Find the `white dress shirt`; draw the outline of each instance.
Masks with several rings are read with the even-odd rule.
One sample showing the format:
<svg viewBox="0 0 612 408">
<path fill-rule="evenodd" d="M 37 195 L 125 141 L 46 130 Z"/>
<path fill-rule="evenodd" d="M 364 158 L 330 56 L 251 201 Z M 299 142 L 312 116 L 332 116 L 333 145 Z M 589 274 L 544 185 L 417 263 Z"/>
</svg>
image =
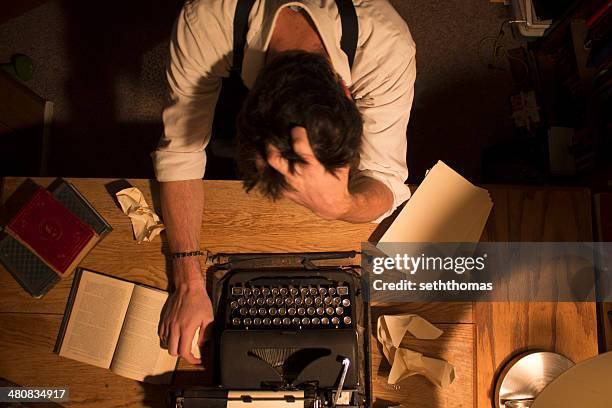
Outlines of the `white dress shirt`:
<svg viewBox="0 0 612 408">
<path fill-rule="evenodd" d="M 246 87 L 251 88 L 264 65 L 266 53 L 279 13 L 283 7 L 298 6 L 307 12 L 316 27 L 335 70 L 347 85 L 363 118 L 363 137 L 359 171 L 354 177 L 367 176 L 383 182 L 393 192 L 394 206 L 384 216 L 389 214 L 410 196 L 410 191 L 404 183 L 408 175 L 406 160 L 407 141 L 406 133 L 414 92 L 414 82 L 416 74 L 415 53 L 416 48 L 406 23 L 386 0 L 354 0 L 358 20 L 359 32 L 355 59 L 351 71 L 346 54 L 340 48 L 341 22 L 335 1 L 331 0 L 256 0 L 249 16 L 249 25 L 241 75 Z M 206 162 L 205 149 L 210 139 L 215 106 L 219 95 L 222 77 L 228 77 L 233 55 L 233 20 L 237 0 L 193 0 L 187 2 L 177 19 L 170 46 L 170 58 L 167 76 L 173 102 L 163 111 L 164 133 L 157 149 L 152 156 L 157 179 L 162 182 L 203 178 Z"/>
</svg>

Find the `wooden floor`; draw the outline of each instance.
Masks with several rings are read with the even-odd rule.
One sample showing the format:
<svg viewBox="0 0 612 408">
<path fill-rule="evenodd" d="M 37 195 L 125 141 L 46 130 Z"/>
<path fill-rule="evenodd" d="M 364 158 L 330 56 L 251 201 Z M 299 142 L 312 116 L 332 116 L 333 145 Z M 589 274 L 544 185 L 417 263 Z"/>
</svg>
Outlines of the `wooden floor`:
<svg viewBox="0 0 612 408">
<path fill-rule="evenodd" d="M 590 303 L 473 303 L 372 304 L 372 324 L 383 313 L 418 313 L 445 331 L 439 340 L 418 340 L 406 337 L 401 344 L 431 357 L 444 358 L 456 367 L 456 381 L 446 389 L 438 389 L 420 376 L 410 377 L 394 387 L 385 383 L 389 368 L 372 336 L 372 368 L 376 408 L 400 404 L 406 407 L 491 407 L 489 396 L 495 375 L 506 360 L 526 349 L 536 347 L 559 351 L 576 362 L 597 354 L 595 305 Z M 117 376 L 108 371 L 59 357 L 52 352 L 72 279 L 62 281 L 42 299 L 36 300 L 29 297 L 4 269 L 0 268 L 0 377 L 23 386 L 69 386 L 71 395 L 69 406 L 132 407 L 162 407 L 168 387 L 143 384 Z M 319 220 L 304 209 L 286 201 L 271 203 L 254 194 L 244 195 L 238 182 L 209 182 L 205 184 L 205 207 L 202 240 L 204 248 L 214 252 L 271 252 L 353 250 L 372 235 L 376 226 L 371 224 L 357 225 Z M 587 190 L 501 187 L 490 187 L 494 208 L 483 236 L 487 241 L 591 241 L 590 198 Z M 112 180 L 74 179 L 74 183 L 113 226 L 114 231 L 97 246 L 81 264 L 85 267 L 165 289 L 168 283 L 162 240 L 138 245 L 133 239 L 130 222 L 117 207 L 109 193 L 112 189 Z M 210 376 L 205 370 L 181 362 L 174 386 L 205 383 Z M 149 203 L 159 203 L 155 185 L 145 180 L 127 180 L 142 191 Z M 5 179 L 3 201 L 24 179 Z M 37 179 L 40 184 L 47 185 L 51 179 Z"/>
</svg>

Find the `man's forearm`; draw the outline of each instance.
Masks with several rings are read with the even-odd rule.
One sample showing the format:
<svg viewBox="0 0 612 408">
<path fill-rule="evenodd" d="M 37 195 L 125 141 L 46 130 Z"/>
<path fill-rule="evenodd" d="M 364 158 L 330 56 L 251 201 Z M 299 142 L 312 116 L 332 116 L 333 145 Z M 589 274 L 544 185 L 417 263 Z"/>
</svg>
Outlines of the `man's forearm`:
<svg viewBox="0 0 612 408">
<path fill-rule="evenodd" d="M 379 181 L 369 177 L 360 177 L 351 181 L 349 185 L 349 190 L 351 198 L 351 202 L 348 211 L 340 217 L 341 220 L 356 223 L 373 221 L 389 210 L 393 204 L 393 194 L 388 187 Z"/>
<path fill-rule="evenodd" d="M 163 218 L 166 229 L 170 253 L 200 250 L 200 233 L 202 221 L 203 205 L 203 180 L 193 180 L 164 182 L 160 183 L 160 190 Z M 174 283 L 177 288 L 182 286 L 187 287 L 192 283 L 202 284 L 199 257 L 174 258 L 172 267 L 174 275 Z"/>
</svg>

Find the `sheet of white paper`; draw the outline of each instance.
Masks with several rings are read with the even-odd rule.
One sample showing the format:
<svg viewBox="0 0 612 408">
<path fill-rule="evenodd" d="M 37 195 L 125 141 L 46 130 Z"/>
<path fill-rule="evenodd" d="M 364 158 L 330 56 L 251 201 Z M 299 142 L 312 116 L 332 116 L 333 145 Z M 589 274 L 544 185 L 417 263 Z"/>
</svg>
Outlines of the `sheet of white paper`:
<svg viewBox="0 0 612 408">
<path fill-rule="evenodd" d="M 198 344 L 200 331 L 200 328 L 198 327 L 194 336 L 191 347 L 191 352 L 194 356 L 196 358 L 201 358 L 201 356 L 200 349 Z"/>
<path fill-rule="evenodd" d="M 378 242 L 477 242 L 483 230 L 493 205 L 487 190 L 473 185 L 444 163 L 440 161 L 432 167 L 418 188 L 392 224 Z"/>
</svg>

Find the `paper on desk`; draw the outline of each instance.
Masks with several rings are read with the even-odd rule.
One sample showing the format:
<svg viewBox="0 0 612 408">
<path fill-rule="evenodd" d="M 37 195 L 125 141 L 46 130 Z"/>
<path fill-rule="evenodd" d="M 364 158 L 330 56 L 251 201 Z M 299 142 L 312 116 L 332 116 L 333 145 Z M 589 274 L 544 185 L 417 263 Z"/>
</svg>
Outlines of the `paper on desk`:
<svg viewBox="0 0 612 408">
<path fill-rule="evenodd" d="M 443 162 L 439 161 L 430 170 L 423 181 L 392 224 L 381 238 L 379 243 L 400 242 L 478 242 L 480 238 L 493 205 L 489 194 L 487 190 L 473 185 Z"/>
<path fill-rule="evenodd" d="M 195 358 L 200 359 L 201 357 L 200 349 L 199 344 L 198 345 L 199 341 L 200 328 L 199 326 L 196 330 L 194 337 L 192 340 L 191 348 L 191 352 Z"/>
<path fill-rule="evenodd" d="M 165 228 L 158 215 L 147 204 L 141 191 L 138 188 L 132 187 L 121 190 L 116 195 L 124 213 L 130 217 L 135 237 L 138 243 L 152 241 Z"/>
<path fill-rule="evenodd" d="M 388 379 L 388 384 L 395 384 L 410 376 L 418 374 L 423 375 L 433 383 L 441 387 L 445 387 L 451 384 L 455 377 L 453 365 L 443 360 L 423 356 L 422 354 L 400 346 L 402 340 L 407 331 L 417 339 L 437 339 L 443 332 L 421 317 L 414 314 L 403 314 L 401 315 L 384 315 L 379 317 L 377 323 L 377 339 L 381 343 L 384 354 L 391 367 Z"/>
</svg>

